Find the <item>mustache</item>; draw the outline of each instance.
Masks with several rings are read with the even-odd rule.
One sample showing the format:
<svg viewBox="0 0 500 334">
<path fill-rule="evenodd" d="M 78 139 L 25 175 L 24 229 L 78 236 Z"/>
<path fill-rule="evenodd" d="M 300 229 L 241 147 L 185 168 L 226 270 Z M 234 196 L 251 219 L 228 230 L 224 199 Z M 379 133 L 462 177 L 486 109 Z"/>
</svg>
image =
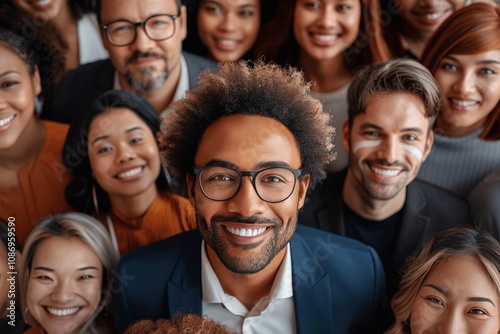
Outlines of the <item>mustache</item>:
<svg viewBox="0 0 500 334">
<path fill-rule="evenodd" d="M 147 52 L 143 53 L 139 52 L 135 52 L 126 60 L 127 64 L 138 60 L 141 58 L 158 58 L 165 59 L 164 55 L 154 52 Z"/>
<path fill-rule="evenodd" d="M 215 223 L 222 223 L 226 222 L 239 223 L 251 224 L 274 225 L 281 225 L 281 220 L 277 218 L 273 219 L 265 218 L 254 216 L 248 216 L 250 217 L 239 215 L 227 216 L 215 215 L 210 219 L 212 224 Z"/>
</svg>

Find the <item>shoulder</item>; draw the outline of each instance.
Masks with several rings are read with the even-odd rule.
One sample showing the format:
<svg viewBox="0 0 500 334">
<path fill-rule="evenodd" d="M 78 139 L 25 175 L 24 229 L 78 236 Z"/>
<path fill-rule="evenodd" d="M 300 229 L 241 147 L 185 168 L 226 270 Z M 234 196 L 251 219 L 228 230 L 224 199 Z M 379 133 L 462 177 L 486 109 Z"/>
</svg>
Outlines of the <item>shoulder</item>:
<svg viewBox="0 0 500 334">
<path fill-rule="evenodd" d="M 114 68 L 110 59 L 104 59 L 93 62 L 84 64 L 80 66 L 76 69 L 69 72 L 68 75 L 68 80 L 76 80 L 82 77 L 92 75 L 109 76 L 114 74 Z"/>
<path fill-rule="evenodd" d="M 217 70 L 217 64 L 211 60 L 208 59 L 197 55 L 192 54 L 188 52 L 181 52 L 184 57 L 186 61 L 188 68 L 189 71 L 195 70 L 196 71 L 201 71 L 206 69 Z"/>
<path fill-rule="evenodd" d="M 409 184 L 407 189 L 408 193 L 408 197 L 420 196 L 428 200 L 429 205 L 434 205 L 442 208 L 443 202 L 459 205 L 467 205 L 466 199 L 460 196 L 440 187 L 419 179 L 416 179 Z M 449 207 L 446 208 L 448 211 Z"/>
</svg>

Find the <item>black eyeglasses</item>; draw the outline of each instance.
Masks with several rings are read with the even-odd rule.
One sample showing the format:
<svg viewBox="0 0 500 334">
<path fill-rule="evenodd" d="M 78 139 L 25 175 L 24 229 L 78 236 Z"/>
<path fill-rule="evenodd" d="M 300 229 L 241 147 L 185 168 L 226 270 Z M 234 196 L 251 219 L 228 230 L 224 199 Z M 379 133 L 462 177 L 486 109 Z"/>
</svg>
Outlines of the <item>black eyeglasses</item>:
<svg viewBox="0 0 500 334">
<path fill-rule="evenodd" d="M 297 178 L 302 175 L 302 171 L 287 167 L 279 167 L 267 168 L 256 172 L 238 171 L 226 167 L 210 166 L 199 168 L 193 168 L 194 173 L 199 181 L 200 187 L 204 195 L 208 198 L 215 201 L 225 201 L 230 199 L 236 195 L 241 187 L 243 176 L 251 176 L 253 186 L 259 198 L 267 202 L 276 203 L 286 200 L 292 193 L 295 187 Z"/>
<path fill-rule="evenodd" d="M 151 16 L 142 22 L 133 22 L 126 20 L 117 20 L 101 26 L 102 29 L 106 31 L 106 36 L 110 44 L 117 46 L 125 46 L 134 43 L 137 37 L 137 27 L 142 26 L 146 34 L 151 40 L 160 41 L 171 38 L 175 33 L 175 21 L 180 15 L 180 11 L 177 15 L 161 14 Z"/>
</svg>

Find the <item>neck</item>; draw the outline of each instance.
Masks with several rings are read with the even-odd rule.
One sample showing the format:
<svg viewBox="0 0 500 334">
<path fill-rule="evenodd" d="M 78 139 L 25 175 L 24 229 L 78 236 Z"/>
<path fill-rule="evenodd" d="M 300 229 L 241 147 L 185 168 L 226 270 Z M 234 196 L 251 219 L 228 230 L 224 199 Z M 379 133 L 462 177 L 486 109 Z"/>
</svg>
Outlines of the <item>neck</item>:
<svg viewBox="0 0 500 334">
<path fill-rule="evenodd" d="M 121 215 L 125 217 L 130 219 L 134 219 L 141 218 L 155 201 L 158 195 L 158 193 L 155 182 L 150 187 L 140 194 L 133 196 L 109 195 L 112 209 Z"/>
<path fill-rule="evenodd" d="M 440 134 L 450 137 L 461 137 L 466 136 L 472 133 L 477 130 L 481 129 L 485 124 L 486 118 L 476 123 L 469 126 L 459 126 L 457 127 L 445 122 L 444 121 L 441 115 L 439 115 L 436 120 L 436 124 L 435 131 Z"/>
<path fill-rule="evenodd" d="M 178 84 L 180 80 L 181 70 L 181 61 L 179 57 L 177 64 L 172 68 L 171 68 L 167 79 L 162 86 L 150 91 L 140 91 L 129 85 L 129 84 L 124 76 L 120 74 L 119 77 L 120 84 L 123 89 L 133 92 L 140 96 L 146 100 L 153 106 L 158 113 L 162 113 L 170 104 L 174 98 L 175 93 Z"/>
<path fill-rule="evenodd" d="M 1 150 L 0 151 L 0 166 L 10 170 L 15 170 L 17 171 L 27 166 L 34 161 L 39 154 L 45 144 L 46 130 L 43 124 L 34 116 L 32 116 L 22 133 L 20 134 L 18 139 L 11 147 Z"/>
<path fill-rule="evenodd" d="M 280 251 L 270 263 L 262 270 L 253 274 L 240 274 L 230 271 L 220 260 L 216 253 L 210 246 L 206 245 L 207 256 L 220 282 L 224 292 L 235 297 L 250 311 L 262 297 L 268 296 L 270 292 L 280 266 L 282 263 L 286 254 L 287 247 Z"/>
<path fill-rule="evenodd" d="M 311 88 L 312 91 L 321 92 L 331 92 L 339 89 L 349 82 L 352 78 L 352 72 L 343 53 L 334 58 L 320 61 L 313 59 L 304 52 L 301 52 L 299 56 L 298 67 L 302 69 L 307 81 L 311 81 L 315 83 Z"/>
<path fill-rule="evenodd" d="M 350 170 L 349 169 L 343 186 L 342 197 L 346 205 L 363 218 L 376 221 L 383 220 L 393 215 L 402 209 L 406 199 L 406 187 L 401 190 L 396 196 L 388 200 L 380 200 L 372 197 L 364 191 L 364 186 L 358 183 L 354 178 Z"/>
<path fill-rule="evenodd" d="M 427 44 L 427 43 L 432 35 L 432 33 L 421 32 L 412 30 L 408 31 L 403 28 L 400 34 L 400 39 L 402 44 L 405 49 L 410 50 L 414 54 L 420 59 L 421 58 Z"/>
</svg>

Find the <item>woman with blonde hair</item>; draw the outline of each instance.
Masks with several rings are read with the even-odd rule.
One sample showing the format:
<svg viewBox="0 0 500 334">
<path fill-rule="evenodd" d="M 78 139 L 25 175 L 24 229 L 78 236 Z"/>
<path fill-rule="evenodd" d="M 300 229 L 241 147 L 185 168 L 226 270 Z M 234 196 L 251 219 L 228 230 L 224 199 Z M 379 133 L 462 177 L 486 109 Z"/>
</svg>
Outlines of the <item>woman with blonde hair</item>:
<svg viewBox="0 0 500 334">
<path fill-rule="evenodd" d="M 112 332 L 113 327 L 106 315 L 107 307 L 111 300 L 112 273 L 118 262 L 118 255 L 113 248 L 108 233 L 101 223 L 88 215 L 77 213 L 68 213 L 44 218 L 34 227 L 26 242 L 21 263 L 21 282 L 20 287 L 25 320 L 32 326 L 30 333 L 35 333 L 41 329 L 47 334 L 58 333 L 93 333 L 98 334 Z"/>
<path fill-rule="evenodd" d="M 436 121 L 433 149 L 419 172 L 419 178 L 463 196 L 468 196 L 477 183 L 494 170 L 500 167 L 500 14 L 500 10 L 487 4 L 476 3 L 458 10 L 443 23 L 430 40 L 421 60 L 423 65 L 427 67 L 437 80 L 442 94 L 442 107 Z"/>
<path fill-rule="evenodd" d="M 386 334 L 416 334 L 425 332 L 470 333 L 497 334 L 500 330 L 500 311 L 498 302 L 500 295 L 500 244 L 489 233 L 476 231 L 470 228 L 460 227 L 439 232 L 427 243 L 422 248 L 419 253 L 409 258 L 398 292 L 392 299 L 391 305 L 396 321 Z"/>
</svg>

